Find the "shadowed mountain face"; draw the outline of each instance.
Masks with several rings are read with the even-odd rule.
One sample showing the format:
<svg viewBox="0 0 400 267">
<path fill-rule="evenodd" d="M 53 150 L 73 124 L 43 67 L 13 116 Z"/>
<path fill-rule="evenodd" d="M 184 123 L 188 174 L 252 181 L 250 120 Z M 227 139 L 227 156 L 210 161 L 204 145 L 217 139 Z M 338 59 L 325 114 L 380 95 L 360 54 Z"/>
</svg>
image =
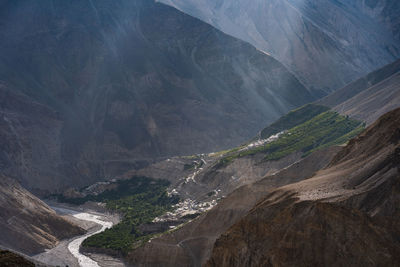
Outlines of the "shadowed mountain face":
<svg viewBox="0 0 400 267">
<path fill-rule="evenodd" d="M 228 36 L 200 21 L 164 5 L 142 0 L 98 1 L 14 1 L 0 0 L 0 102 L 1 145 L 0 164 L 4 172 L 20 179 L 30 189 L 52 190 L 71 185 L 79 186 L 109 177 L 135 167 L 139 160 L 158 157 L 216 150 L 237 144 L 256 134 L 261 125 L 269 123 L 291 109 L 317 98 L 321 93 L 307 89 L 279 62 L 243 42 Z"/>
<path fill-rule="evenodd" d="M 400 262 L 399 223 L 400 133 L 400 108 L 384 115 L 345 147 L 334 157 L 328 167 L 320 171 L 312 178 L 279 188 L 264 198 L 245 216 L 220 237 L 216 242 L 210 259 L 206 266 L 285 266 L 289 265 L 304 266 L 398 266 Z"/>
<path fill-rule="evenodd" d="M 290 68 L 305 85 L 329 91 L 340 88 L 346 84 L 400 57 L 399 0 L 359 0 L 355 1 L 339 0 L 325 0 L 321 1 L 307 0 L 253 0 L 250 5 L 247 0 L 159 0 L 205 21 L 227 33 L 253 44 L 260 49 L 269 53 Z"/>
</svg>

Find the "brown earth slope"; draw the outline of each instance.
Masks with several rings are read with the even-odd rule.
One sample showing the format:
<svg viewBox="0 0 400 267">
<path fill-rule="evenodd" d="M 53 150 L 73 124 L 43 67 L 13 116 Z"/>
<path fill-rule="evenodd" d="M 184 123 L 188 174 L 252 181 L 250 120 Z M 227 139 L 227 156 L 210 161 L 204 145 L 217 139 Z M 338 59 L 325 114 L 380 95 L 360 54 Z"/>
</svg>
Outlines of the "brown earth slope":
<svg viewBox="0 0 400 267">
<path fill-rule="evenodd" d="M 400 190 L 400 108 L 383 116 L 340 151 L 327 168 L 319 172 L 312 178 L 277 189 L 260 202 L 243 218 L 220 237 L 216 242 L 210 259 L 206 266 L 400 266 L 400 222 L 399 218 Z"/>
<path fill-rule="evenodd" d="M 268 176 L 257 182 L 246 185 L 239 188 L 230 194 L 215 207 L 208 212 L 203 214 L 197 219 L 185 225 L 181 228 L 159 238 L 154 239 L 143 247 L 132 252 L 129 256 L 130 263 L 140 266 L 199 266 L 205 262 L 209 257 L 214 243 L 217 238 L 232 225 L 248 212 L 251 208 L 271 190 L 274 188 L 301 180 L 311 176 L 318 170 L 324 167 L 332 158 L 339 149 L 338 147 L 332 147 L 327 149 L 315 152 L 308 157 L 302 160 L 297 162 L 275 174 Z"/>
<path fill-rule="evenodd" d="M 271 161 L 264 160 L 265 155 L 261 153 L 255 155 L 238 158 L 225 166 L 220 166 L 218 163 L 221 156 L 198 156 L 194 159 L 174 158 L 152 164 L 140 170 L 133 170 L 128 172 L 121 177 L 125 178 L 129 178 L 133 176 L 142 176 L 169 180 L 171 184 L 170 188 L 174 188 L 179 193 L 181 197 L 199 200 L 205 200 L 209 201 L 218 197 L 225 196 L 241 186 L 253 183 L 286 167 L 300 160 L 302 153 L 295 152 L 279 160 Z M 200 168 L 185 170 L 185 164 L 190 164 L 194 162 L 200 162 L 200 159 L 204 163 Z M 218 195 L 213 194 L 210 198 L 209 193 L 218 190 Z"/>
<path fill-rule="evenodd" d="M 54 247 L 60 239 L 72 237 L 83 233 L 82 229 L 59 216 L 43 202 L 24 189 L 15 181 L 3 175 L 0 175 L 0 246 L 5 247 L 31 255 L 43 252 L 45 249 Z"/>
</svg>

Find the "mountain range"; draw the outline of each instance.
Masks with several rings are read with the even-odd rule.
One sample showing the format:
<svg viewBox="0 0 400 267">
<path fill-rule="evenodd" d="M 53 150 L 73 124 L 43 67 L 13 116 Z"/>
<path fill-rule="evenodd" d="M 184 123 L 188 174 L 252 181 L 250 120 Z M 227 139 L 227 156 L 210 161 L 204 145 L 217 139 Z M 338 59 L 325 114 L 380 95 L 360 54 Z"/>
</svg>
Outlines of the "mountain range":
<svg viewBox="0 0 400 267">
<path fill-rule="evenodd" d="M 0 263 L 25 264 L 73 266 L 94 260 L 101 266 L 334 266 L 397 266 L 400 262 L 398 207 L 400 167 L 400 2 L 393 0 L 255 0 L 251 2 L 240 0 L 116 0 L 76 0 L 64 1 L 42 0 L 0 0 Z M 56 213 L 52 205 L 65 207 L 65 213 Z M 84 222 L 78 218 L 96 218 Z"/>
<path fill-rule="evenodd" d="M 224 32 L 253 44 L 257 48 L 273 56 L 294 72 L 299 79 L 309 88 L 317 88 L 329 92 L 342 87 L 346 84 L 376 69 L 393 61 L 399 57 L 400 49 L 399 20 L 400 4 L 395 0 L 375 0 L 371 1 L 361 0 L 352 1 L 340 0 L 324 0 L 320 1 L 304 0 L 256 0 L 249 3 L 245 0 L 161 0 L 159 1 L 175 7 L 189 14 L 202 19 Z"/>
<path fill-rule="evenodd" d="M 320 91 L 307 89 L 278 61 L 244 42 L 224 34 L 205 23 L 162 4 L 142 0 L 100 1 L 2 1 L 0 11 L 0 81 L 2 134 L 0 164 L 4 173 L 18 179 L 23 186 L 42 194 L 72 186 L 84 186 L 120 174 L 124 171 L 161 157 L 198 153 L 227 148 L 246 140 L 255 134 L 261 126 L 271 122 L 289 110 L 321 97 Z"/>
</svg>

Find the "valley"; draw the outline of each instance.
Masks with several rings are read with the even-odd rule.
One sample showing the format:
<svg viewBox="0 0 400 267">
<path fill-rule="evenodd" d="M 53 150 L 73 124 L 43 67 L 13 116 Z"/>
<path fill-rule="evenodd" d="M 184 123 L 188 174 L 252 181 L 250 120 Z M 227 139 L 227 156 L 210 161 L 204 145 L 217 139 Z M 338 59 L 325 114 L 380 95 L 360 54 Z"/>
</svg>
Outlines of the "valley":
<svg viewBox="0 0 400 267">
<path fill-rule="evenodd" d="M 119 222 L 119 216 L 115 214 L 105 213 L 100 212 L 84 206 L 71 206 L 52 202 L 51 207 L 60 215 L 72 221 L 81 227 L 87 230 L 86 234 L 66 240 L 64 240 L 55 247 L 33 257 L 36 261 L 41 262 L 50 266 L 104 266 L 111 263 L 114 266 L 126 266 L 123 262 L 116 258 L 108 257 L 104 255 L 99 256 L 90 254 L 86 255 L 81 253 L 80 246 L 84 240 L 91 236 L 102 232 L 114 224 Z"/>
<path fill-rule="evenodd" d="M 164 158 L 228 149 L 254 136 L 262 125 L 266 125 L 292 109 L 317 99 L 321 95 L 315 90 L 306 88 L 284 65 L 245 42 L 230 36 L 197 19 L 165 5 L 146 0 L 90 1 L 73 0 L 67 4 L 49 0 L 16 2 L 12 0 L 2 0 L 0 14 L 0 111 L 1 151 L 0 163 L 3 173 L 18 178 L 22 186 L 43 197 L 73 187 L 83 187 L 121 175 L 128 170 L 142 167 Z"/>
<path fill-rule="evenodd" d="M 74 193 L 67 192 L 74 197 L 68 199 L 63 196 L 58 200 L 79 204 L 83 201 L 98 201 L 106 198 L 106 207 L 113 209 L 117 208 L 121 211 L 128 207 L 133 213 L 124 211 L 125 217 L 133 215 L 134 221 L 124 220 L 110 232 L 105 232 L 87 239 L 83 244 L 83 250 L 103 252 L 112 255 L 123 255 L 131 263 L 141 262 L 137 257 L 143 253 L 153 255 L 153 259 L 159 259 L 151 251 L 160 246 L 167 252 L 172 247 L 174 251 L 182 249 L 181 245 L 175 247 L 171 244 L 185 244 L 185 248 L 193 249 L 198 246 L 205 246 L 210 250 L 210 244 L 195 240 L 201 237 L 186 236 L 187 229 L 195 229 L 205 223 L 204 216 L 208 217 L 225 202 L 225 198 L 238 188 L 256 183 L 265 176 L 280 177 L 292 172 L 291 169 L 299 169 L 302 165 L 307 166 L 304 176 L 298 174 L 282 184 L 306 177 L 325 165 L 340 148 L 334 145 L 344 143 L 359 133 L 363 128 L 360 122 L 341 116 L 325 107 L 310 104 L 291 112 L 261 132 L 265 134 L 270 131 L 271 137 L 265 139 L 253 140 L 239 147 L 224 151 L 187 157 L 177 157 L 158 162 L 145 168 L 128 172 L 120 181 L 108 183 L 99 183 Z M 162 182 L 165 192 L 171 196 L 179 196 L 168 212 L 162 211 L 157 215 L 147 208 L 149 217 L 141 218 L 136 207 L 141 201 L 132 202 L 128 199 L 136 199 L 135 192 L 141 192 L 142 197 L 146 195 L 145 184 L 151 187 L 152 195 L 156 195 L 154 187 L 156 180 L 149 184 L 150 179 L 144 177 L 153 177 L 157 179 L 168 177 L 168 182 Z M 163 257 L 162 266 L 172 266 L 178 264 L 184 257 L 180 256 L 176 258 Z M 203 240 L 213 243 L 217 235 L 212 232 L 206 235 L 212 238 Z M 276 178 L 267 184 L 267 189 L 276 187 Z M 302 129 L 307 129 L 307 137 L 313 140 L 311 147 Z M 131 186 L 126 200 L 123 192 Z M 197 255 L 190 264 L 201 261 Z M 304 143 L 289 141 L 304 138 Z M 258 199 L 253 197 L 247 209 Z M 164 244 L 165 240 L 172 239 L 176 241 Z M 96 195 L 83 195 L 90 191 Z M 122 200 L 110 200 L 116 196 Z M 239 217 L 246 209 L 239 211 Z M 138 184 L 141 189 L 134 189 Z M 290 128 L 280 128 L 284 125 Z M 153 202 L 146 200 L 149 205 Z M 211 225 L 218 224 L 214 221 Z M 129 203 L 126 207 L 123 203 Z"/>
<path fill-rule="evenodd" d="M 139 250 L 157 244 L 167 236 L 178 235 L 197 224 L 199 220 L 221 206 L 227 196 L 241 186 L 253 184 L 267 175 L 275 175 L 283 170 L 295 168 L 300 164 L 320 160 L 315 166 L 309 166 L 307 172 L 311 173 L 326 164 L 330 156 L 322 157 L 323 154 L 332 155 L 337 148 L 324 148 L 336 144 L 341 144 L 356 134 L 361 123 L 346 118 L 317 105 L 307 105 L 288 114 L 270 127 L 277 131 L 276 124 L 282 125 L 287 121 L 291 121 L 286 126 L 290 128 L 277 133 L 273 132 L 269 138 L 251 141 L 236 148 L 214 153 L 172 158 L 159 162 L 142 169 L 129 171 L 124 176 L 109 182 L 102 182 L 74 191 L 68 190 L 63 194 L 53 196 L 59 201 L 76 205 L 94 205 L 121 215 L 121 221 L 106 231 L 112 224 L 102 223 L 102 228 L 89 229 L 86 235 L 59 245 L 55 249 L 40 255 L 34 258 L 49 263 L 69 251 L 83 262 L 83 266 L 96 264 L 80 253 L 106 254 L 112 257 L 123 257 L 132 263 L 132 250 Z M 291 147 L 291 138 L 304 138 L 302 128 L 310 128 L 308 135 L 316 139 L 312 148 L 308 142 Z M 99 223 L 98 219 L 87 213 L 74 213 L 73 217 Z M 71 211 L 60 208 L 53 208 L 59 212 L 71 214 Z M 182 239 L 175 237 L 183 245 L 193 237 Z M 319 132 L 324 128 L 324 139 L 319 139 Z M 330 129 L 325 126 L 326 121 L 334 128 Z M 69 265 L 73 265 L 74 260 L 70 260 Z M 313 123 L 316 119 L 322 123 Z M 265 157 L 269 154 L 278 156 Z M 268 132 L 267 127 L 263 132 Z M 168 176 L 168 180 L 162 178 Z M 329 132 L 335 135 L 330 136 Z"/>
<path fill-rule="evenodd" d="M 400 185 L 400 2 L 391 0 L 320 0 L 255 0 L 250 4 L 244 0 L 73 0 L 69 1 L 37 0 L 0 0 L 0 266 L 74 267 L 281 266 L 400 266 L 399 219 Z"/>
<path fill-rule="evenodd" d="M 200 263 L 205 264 L 212 252 L 212 247 L 220 235 L 251 210 L 253 206 L 276 188 L 306 179 L 329 164 L 345 143 L 363 131 L 365 124 L 346 115 L 341 115 L 323 104 L 331 99 L 338 99 L 344 103 L 355 96 L 367 93 L 369 84 L 361 88 L 345 97 L 330 96 L 318 102 L 303 106 L 290 112 L 259 132 L 258 136 L 239 146 L 228 150 L 204 154 L 171 158 L 151 164 L 141 169 L 133 169 L 108 182 L 101 182 L 79 189 L 69 190 L 53 196 L 56 200 L 74 205 L 94 206 L 104 211 L 116 212 L 121 218 L 111 229 L 107 230 L 112 224 L 102 223 L 104 227 L 92 227 L 86 235 L 70 241 L 64 241 L 54 249 L 34 258 L 48 263 L 65 258 L 59 256 L 68 254 L 71 259 L 59 263 L 72 265 L 78 264 L 73 255 L 93 265 L 111 261 L 113 265 L 125 264 L 114 257 L 123 257 L 127 264 L 151 266 L 175 266 L 181 264 L 196 266 Z M 392 65 L 388 67 L 393 74 L 384 75 L 379 79 L 387 81 L 387 76 L 397 75 Z M 76 216 L 99 222 L 86 212 Z M 91 255 L 98 263 L 94 262 L 85 255 Z M 333 106 L 341 103 L 337 101 Z"/>
<path fill-rule="evenodd" d="M 84 240 L 96 234 L 97 234 L 101 233 L 107 229 L 111 228 L 113 226 L 112 222 L 108 222 L 101 220 L 99 216 L 94 215 L 87 213 L 79 213 L 72 215 L 76 218 L 80 220 L 89 221 L 101 225 L 101 229 L 92 233 L 89 233 L 81 237 L 74 240 L 68 244 L 68 249 L 73 256 L 78 260 L 79 265 L 83 266 L 94 267 L 98 267 L 99 265 L 88 257 L 80 253 L 80 247 Z"/>
</svg>

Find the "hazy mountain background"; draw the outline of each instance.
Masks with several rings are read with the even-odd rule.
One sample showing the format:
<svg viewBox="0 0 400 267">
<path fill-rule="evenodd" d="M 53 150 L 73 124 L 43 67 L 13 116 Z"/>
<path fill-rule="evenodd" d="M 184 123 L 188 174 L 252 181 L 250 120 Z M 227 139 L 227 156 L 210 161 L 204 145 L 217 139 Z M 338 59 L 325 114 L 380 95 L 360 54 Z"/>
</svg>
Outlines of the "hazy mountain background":
<svg viewBox="0 0 400 267">
<path fill-rule="evenodd" d="M 400 21 L 399 17 L 400 9 L 400 2 L 395 0 L 358 0 L 354 1 L 340 0 L 324 0 L 320 1 L 306 0 L 254 0 L 250 2 L 245 0 L 159 0 L 207 22 L 226 33 L 251 43 L 261 50 L 272 55 L 295 73 L 298 78 L 308 87 L 321 89 L 330 92 L 386 64 L 390 63 L 400 56 Z"/>
<path fill-rule="evenodd" d="M 244 1 L 176 1 L 168 3 L 211 24 L 207 24 L 164 4 L 141 0 L 102 1 L 20 1 L 0 0 L 0 79 L 1 145 L 0 165 L 4 174 L 17 178 L 26 187 L 37 190 L 50 190 L 64 188 L 71 185 L 80 186 L 119 175 L 129 169 L 140 167 L 160 157 L 215 151 L 234 146 L 254 136 L 261 128 L 292 109 L 319 98 L 366 73 L 394 60 L 399 55 L 397 5 L 394 1 L 363 4 L 356 2 L 351 5 L 335 1 L 253 1 L 251 5 Z M 253 44 L 256 47 L 216 30 L 211 25 Z"/>
</svg>

